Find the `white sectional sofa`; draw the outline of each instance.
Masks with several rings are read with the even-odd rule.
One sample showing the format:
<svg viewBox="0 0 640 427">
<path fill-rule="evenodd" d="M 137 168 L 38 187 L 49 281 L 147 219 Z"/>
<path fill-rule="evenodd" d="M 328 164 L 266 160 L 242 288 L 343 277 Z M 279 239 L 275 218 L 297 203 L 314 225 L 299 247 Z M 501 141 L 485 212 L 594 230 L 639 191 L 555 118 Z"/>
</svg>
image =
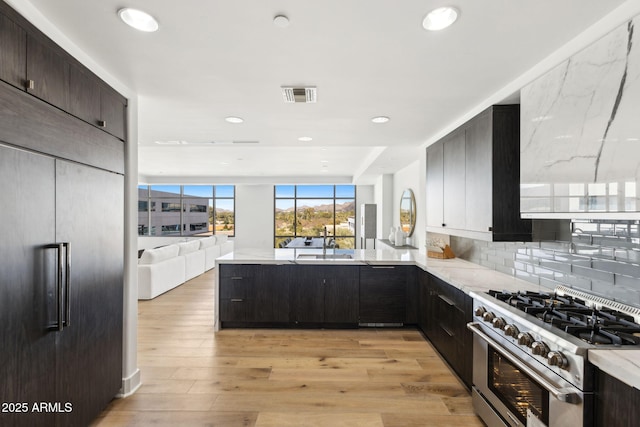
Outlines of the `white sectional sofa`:
<svg viewBox="0 0 640 427">
<path fill-rule="evenodd" d="M 216 235 L 204 238 L 186 238 L 148 237 L 139 238 L 138 250 L 144 250 L 138 261 L 138 299 L 151 299 L 178 286 L 195 277 L 215 267 L 215 258 L 233 251 L 233 241 L 228 239 L 227 235 Z"/>
</svg>

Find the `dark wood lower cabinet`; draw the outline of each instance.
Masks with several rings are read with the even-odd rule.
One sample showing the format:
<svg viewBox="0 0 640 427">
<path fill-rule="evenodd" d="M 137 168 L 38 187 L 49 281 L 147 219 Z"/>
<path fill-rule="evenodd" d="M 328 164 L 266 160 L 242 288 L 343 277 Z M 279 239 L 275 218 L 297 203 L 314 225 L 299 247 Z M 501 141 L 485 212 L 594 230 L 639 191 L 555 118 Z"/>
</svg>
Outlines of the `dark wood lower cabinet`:
<svg viewBox="0 0 640 427">
<path fill-rule="evenodd" d="M 223 264 L 219 266 L 220 288 L 220 318 L 223 327 L 273 327 L 284 326 L 289 323 L 290 310 L 289 267 L 281 265 L 237 265 Z"/>
<path fill-rule="evenodd" d="M 243 265 L 221 264 L 220 269 L 220 320 L 223 327 L 358 327 L 358 295 L 359 284 L 358 266 L 296 265 Z"/>
<path fill-rule="evenodd" d="M 302 265 L 294 267 L 295 271 L 291 276 L 291 291 L 292 299 L 291 320 L 295 326 L 307 326 L 320 325 L 341 327 L 356 327 L 358 323 L 358 300 L 359 276 L 358 266 L 353 266 Z"/>
<path fill-rule="evenodd" d="M 420 316 L 420 325 L 422 330 L 442 356 L 449 364 L 468 388 L 472 386 L 472 367 L 473 363 L 472 348 L 472 333 L 466 328 L 466 324 L 472 320 L 472 298 L 461 291 L 429 273 L 422 272 L 419 279 L 420 287 L 419 291 L 421 311 Z"/>
<path fill-rule="evenodd" d="M 628 427 L 637 426 L 640 422 L 640 390 L 630 386 L 602 371 L 598 370 L 596 378 L 595 411 L 595 427 Z"/>
<path fill-rule="evenodd" d="M 403 265 L 371 265 L 360 267 L 360 303 L 359 316 L 361 324 L 418 324 L 418 306 L 416 274 L 416 267 Z"/>
</svg>

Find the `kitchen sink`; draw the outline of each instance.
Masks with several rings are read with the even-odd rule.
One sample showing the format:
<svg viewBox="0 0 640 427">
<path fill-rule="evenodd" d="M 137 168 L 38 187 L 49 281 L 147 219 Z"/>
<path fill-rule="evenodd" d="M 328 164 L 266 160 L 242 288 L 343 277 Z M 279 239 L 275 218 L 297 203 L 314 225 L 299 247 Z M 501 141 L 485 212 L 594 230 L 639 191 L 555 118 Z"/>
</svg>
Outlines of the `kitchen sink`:
<svg viewBox="0 0 640 427">
<path fill-rule="evenodd" d="M 299 254 L 296 259 L 316 259 L 320 260 L 325 259 L 331 259 L 342 260 L 353 259 L 353 256 L 350 254 L 325 254 L 327 255 L 319 254 Z"/>
</svg>

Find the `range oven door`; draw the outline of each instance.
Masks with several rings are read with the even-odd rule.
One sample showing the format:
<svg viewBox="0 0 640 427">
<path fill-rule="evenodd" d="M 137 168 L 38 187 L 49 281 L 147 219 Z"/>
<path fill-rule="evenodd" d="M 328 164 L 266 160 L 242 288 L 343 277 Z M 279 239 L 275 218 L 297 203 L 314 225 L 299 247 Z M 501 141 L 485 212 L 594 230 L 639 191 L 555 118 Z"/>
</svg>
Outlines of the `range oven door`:
<svg viewBox="0 0 640 427">
<path fill-rule="evenodd" d="M 533 368 L 538 362 L 533 357 L 526 355 L 518 357 L 509 351 L 508 347 L 497 341 L 501 338 L 491 336 L 483 331 L 481 323 L 469 323 L 468 328 L 474 332 L 473 401 L 475 410 L 489 426 L 499 425 L 518 427 L 525 426 L 529 427 L 592 426 L 593 417 L 585 415 L 585 408 L 592 408 L 592 395 L 581 391 L 560 377 L 547 377 Z"/>
</svg>

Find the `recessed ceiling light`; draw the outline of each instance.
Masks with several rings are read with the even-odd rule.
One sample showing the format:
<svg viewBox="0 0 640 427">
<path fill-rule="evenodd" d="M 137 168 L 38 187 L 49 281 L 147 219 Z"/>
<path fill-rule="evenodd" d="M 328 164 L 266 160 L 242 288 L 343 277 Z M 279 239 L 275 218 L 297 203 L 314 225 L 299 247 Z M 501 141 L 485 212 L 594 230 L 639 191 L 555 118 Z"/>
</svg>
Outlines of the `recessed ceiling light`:
<svg viewBox="0 0 640 427">
<path fill-rule="evenodd" d="M 239 117 L 229 116 L 230 117 L 226 117 L 225 119 L 227 122 L 236 124 L 243 123 L 244 121 L 243 119 Z"/>
<path fill-rule="evenodd" d="M 150 15 L 145 12 L 136 9 L 128 8 L 121 8 L 118 12 L 119 17 L 128 25 L 140 31 L 147 32 L 154 32 L 158 30 L 159 26 L 157 21 Z"/>
<path fill-rule="evenodd" d="M 304 137 L 299 137 L 298 140 L 304 142 L 309 142 L 313 140 L 313 138 L 306 136 L 302 136 Z"/>
<path fill-rule="evenodd" d="M 379 123 L 377 124 L 386 123 L 391 119 L 389 117 L 383 116 L 376 116 L 378 117 L 374 117 L 370 120 L 374 123 Z"/>
<path fill-rule="evenodd" d="M 459 13 L 457 9 L 453 7 L 442 7 L 433 10 L 427 14 L 422 23 L 424 29 L 431 31 L 438 31 L 446 28 L 453 24 L 457 20 Z"/>
<path fill-rule="evenodd" d="M 273 22 L 275 26 L 280 28 L 284 28 L 288 27 L 290 22 L 288 17 L 284 15 L 277 15 L 276 17 L 275 15 Z"/>
</svg>

